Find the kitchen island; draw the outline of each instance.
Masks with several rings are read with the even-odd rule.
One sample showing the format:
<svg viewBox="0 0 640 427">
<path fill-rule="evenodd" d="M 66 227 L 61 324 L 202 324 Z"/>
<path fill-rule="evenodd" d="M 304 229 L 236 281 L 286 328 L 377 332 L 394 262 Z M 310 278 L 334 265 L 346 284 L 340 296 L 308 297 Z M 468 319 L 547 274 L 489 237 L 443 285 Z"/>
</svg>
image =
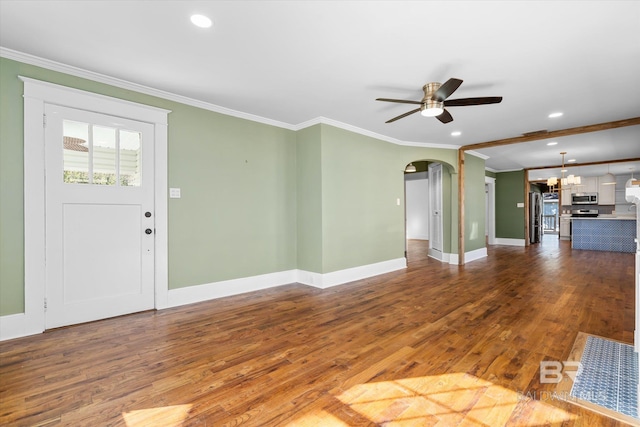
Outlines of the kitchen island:
<svg viewBox="0 0 640 427">
<path fill-rule="evenodd" d="M 629 217 L 622 217 L 571 218 L 572 224 L 572 248 L 577 249 L 633 253 L 636 252 L 636 218 L 627 216 Z"/>
</svg>

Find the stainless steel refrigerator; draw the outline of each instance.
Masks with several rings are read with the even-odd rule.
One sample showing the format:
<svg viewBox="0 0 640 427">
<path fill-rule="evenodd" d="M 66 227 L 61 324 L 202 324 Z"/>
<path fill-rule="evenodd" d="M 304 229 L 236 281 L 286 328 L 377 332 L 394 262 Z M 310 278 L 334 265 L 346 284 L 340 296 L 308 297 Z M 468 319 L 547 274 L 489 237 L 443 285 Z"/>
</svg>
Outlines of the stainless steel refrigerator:
<svg viewBox="0 0 640 427">
<path fill-rule="evenodd" d="M 543 224 L 542 219 L 543 203 L 542 194 L 534 192 L 529 192 L 529 235 L 530 243 L 537 243 L 541 242 L 543 233 Z"/>
</svg>

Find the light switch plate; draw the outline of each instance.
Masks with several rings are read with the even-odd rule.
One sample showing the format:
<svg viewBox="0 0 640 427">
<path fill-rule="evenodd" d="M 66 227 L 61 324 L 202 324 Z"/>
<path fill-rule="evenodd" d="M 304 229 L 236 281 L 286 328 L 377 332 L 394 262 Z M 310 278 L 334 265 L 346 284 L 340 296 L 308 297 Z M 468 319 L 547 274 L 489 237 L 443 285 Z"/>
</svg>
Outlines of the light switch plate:
<svg viewBox="0 0 640 427">
<path fill-rule="evenodd" d="M 524 204 L 523 202 L 519 202 L 518 204 L 517 202 L 517 208 L 524 208 Z"/>
<path fill-rule="evenodd" d="M 172 198 L 181 198 L 181 189 L 179 188 L 170 188 L 169 191 L 169 197 Z"/>
</svg>

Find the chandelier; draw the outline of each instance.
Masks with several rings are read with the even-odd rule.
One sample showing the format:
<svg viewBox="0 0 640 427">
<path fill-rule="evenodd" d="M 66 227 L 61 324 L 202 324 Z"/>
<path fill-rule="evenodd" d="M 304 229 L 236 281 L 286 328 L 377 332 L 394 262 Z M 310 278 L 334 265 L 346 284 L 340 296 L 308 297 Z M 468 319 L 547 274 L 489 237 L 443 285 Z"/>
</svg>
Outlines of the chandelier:
<svg viewBox="0 0 640 427">
<path fill-rule="evenodd" d="M 581 177 L 571 174 L 565 177 L 565 172 L 567 172 L 567 169 L 565 169 L 565 158 L 566 152 L 561 152 L 562 158 L 561 180 L 560 178 L 561 187 L 566 187 L 576 185 L 581 185 Z M 558 177 L 550 177 L 547 181 L 547 186 L 551 187 L 551 192 L 555 191 L 554 188 L 558 183 Z"/>
</svg>

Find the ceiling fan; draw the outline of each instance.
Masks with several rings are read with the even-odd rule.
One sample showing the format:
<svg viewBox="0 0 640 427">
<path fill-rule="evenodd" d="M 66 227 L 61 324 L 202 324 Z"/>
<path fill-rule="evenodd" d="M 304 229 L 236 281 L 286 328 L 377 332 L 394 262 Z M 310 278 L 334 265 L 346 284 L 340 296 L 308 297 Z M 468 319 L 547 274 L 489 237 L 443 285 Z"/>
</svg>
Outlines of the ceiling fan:
<svg viewBox="0 0 640 427">
<path fill-rule="evenodd" d="M 390 123 L 420 111 L 422 116 L 431 117 L 436 117 L 441 123 L 448 123 L 453 121 L 453 116 L 443 107 L 449 107 L 479 105 L 499 103 L 502 101 L 502 97 L 486 97 L 464 98 L 447 100 L 448 97 L 456 91 L 463 81 L 455 78 L 451 78 L 443 84 L 436 82 L 428 83 L 423 86 L 424 96 L 421 101 L 405 100 L 382 98 L 376 98 L 377 101 L 412 104 L 420 105 L 420 107 L 393 118 L 384 123 Z"/>
</svg>

